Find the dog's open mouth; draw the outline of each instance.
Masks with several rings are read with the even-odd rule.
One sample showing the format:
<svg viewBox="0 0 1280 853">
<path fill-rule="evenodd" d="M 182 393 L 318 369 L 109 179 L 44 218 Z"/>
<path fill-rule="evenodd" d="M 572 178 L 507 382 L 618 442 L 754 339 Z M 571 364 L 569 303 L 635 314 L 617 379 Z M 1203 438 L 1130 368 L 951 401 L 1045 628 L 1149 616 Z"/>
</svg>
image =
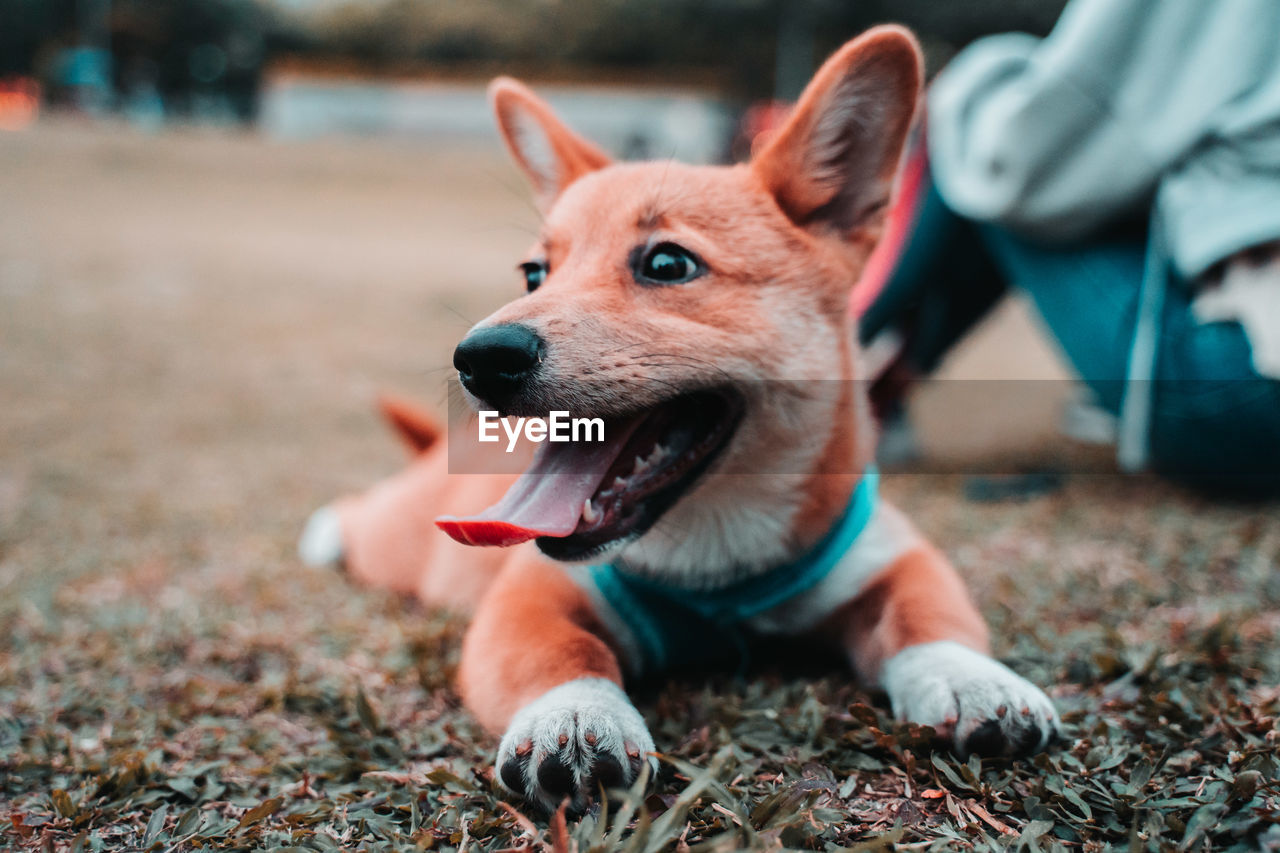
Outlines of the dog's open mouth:
<svg viewBox="0 0 1280 853">
<path fill-rule="evenodd" d="M 460 543 L 476 545 L 511 545 L 536 538 L 541 551 L 558 560 L 585 560 L 612 545 L 641 535 L 697 481 L 732 437 L 744 409 L 740 397 L 728 391 L 702 391 L 680 395 L 640 413 L 605 419 L 604 442 L 542 443 L 529 468 L 497 504 L 469 518 L 442 517 L 435 523 Z"/>
</svg>

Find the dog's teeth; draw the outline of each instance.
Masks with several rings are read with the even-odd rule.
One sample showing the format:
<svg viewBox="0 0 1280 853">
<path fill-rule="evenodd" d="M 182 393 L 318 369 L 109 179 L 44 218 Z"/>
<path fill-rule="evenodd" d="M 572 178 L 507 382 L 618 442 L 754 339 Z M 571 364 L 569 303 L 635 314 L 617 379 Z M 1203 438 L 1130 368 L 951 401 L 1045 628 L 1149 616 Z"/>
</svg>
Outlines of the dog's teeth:
<svg viewBox="0 0 1280 853">
<path fill-rule="evenodd" d="M 601 514 L 594 506 L 592 501 L 589 497 L 584 503 L 582 514 L 582 520 L 591 525 L 600 519 Z"/>
<path fill-rule="evenodd" d="M 652 451 L 644 458 L 636 457 L 635 466 L 635 472 L 638 473 L 649 470 L 659 463 L 666 454 L 666 450 L 660 445 L 656 445 Z"/>
<path fill-rule="evenodd" d="M 611 487 L 614 491 L 620 491 L 625 489 L 627 485 L 627 480 L 620 476 L 616 476 Z"/>
<path fill-rule="evenodd" d="M 652 463 L 650 459 L 644 459 L 637 455 L 634 460 L 632 475 L 644 473 L 650 467 Z"/>
</svg>

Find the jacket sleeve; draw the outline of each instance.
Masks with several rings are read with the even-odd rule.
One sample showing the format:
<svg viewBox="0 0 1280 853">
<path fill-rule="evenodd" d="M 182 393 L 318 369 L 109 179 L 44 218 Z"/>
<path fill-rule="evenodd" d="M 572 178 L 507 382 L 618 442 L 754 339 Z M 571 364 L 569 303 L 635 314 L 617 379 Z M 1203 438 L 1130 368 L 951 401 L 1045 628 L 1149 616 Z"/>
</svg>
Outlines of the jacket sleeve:
<svg viewBox="0 0 1280 853">
<path fill-rule="evenodd" d="M 998 223 L 1045 240 L 1074 240 L 1121 216 L 1149 206 L 1162 175 L 1194 148 L 1214 112 L 1274 71 L 1280 4 L 1270 0 L 1171 0 L 1071 0 L 1050 36 L 1042 40 L 1017 33 L 988 37 L 967 48 L 937 77 L 928 99 L 928 146 L 934 177 L 945 199 L 960 213 L 974 219 Z"/>
</svg>

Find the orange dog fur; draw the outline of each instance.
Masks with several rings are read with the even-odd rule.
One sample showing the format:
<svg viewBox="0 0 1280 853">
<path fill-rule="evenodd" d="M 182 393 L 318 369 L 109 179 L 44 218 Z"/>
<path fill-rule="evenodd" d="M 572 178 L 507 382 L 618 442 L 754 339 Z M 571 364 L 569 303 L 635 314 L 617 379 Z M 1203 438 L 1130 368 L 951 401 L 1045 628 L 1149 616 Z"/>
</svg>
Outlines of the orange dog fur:
<svg viewBox="0 0 1280 853">
<path fill-rule="evenodd" d="M 641 575 L 696 594 L 784 564 L 815 547 L 844 511 L 871 458 L 872 432 L 860 384 L 847 297 L 877 239 L 920 84 L 920 57 L 913 38 L 899 27 L 879 27 L 844 46 L 819 69 L 786 125 L 743 166 L 695 167 L 672 163 L 614 163 L 559 122 L 548 106 L 515 80 L 498 79 L 489 90 L 503 138 L 533 186 L 546 221 L 532 255 L 546 272 L 541 284 L 480 323 L 472 333 L 517 325 L 544 345 L 527 379 L 545 402 L 566 387 L 578 393 L 573 404 L 606 413 L 662 405 L 671 388 L 700 388 L 711 372 L 738 380 L 746 412 L 716 462 L 646 529 L 603 552 Z M 503 785 L 551 808 L 567 797 L 582 807 L 601 785 L 630 783 L 654 747 L 643 721 L 622 690 L 624 673 L 635 668 L 635 638 L 575 567 L 554 562 L 531 543 L 508 548 L 469 548 L 454 542 L 431 522 L 442 513 L 477 513 L 507 492 L 512 476 L 448 474 L 442 434 L 432 420 L 401 400 L 384 400 L 384 412 L 416 455 L 404 473 L 316 513 L 300 545 L 310 563 L 341 557 L 356 580 L 413 594 L 428 603 L 472 613 L 458 680 L 466 704 L 486 727 L 503 735 L 496 766 Z M 881 501 L 852 547 L 819 584 L 745 624 L 754 633 L 810 636 L 841 646 L 860 678 L 887 691 L 896 715 L 948 734 L 958 750 L 1020 755 L 1045 747 L 1057 729 L 1057 715 L 1045 694 L 988 656 L 987 629 L 954 569 L 891 507 Z M 699 260 L 702 272 L 686 282 L 664 286 L 644 281 L 626 259 L 656 242 Z M 768 381 L 843 380 L 803 399 L 769 395 Z M 773 462 L 760 474 L 727 473 L 754 470 L 758 460 Z"/>
</svg>

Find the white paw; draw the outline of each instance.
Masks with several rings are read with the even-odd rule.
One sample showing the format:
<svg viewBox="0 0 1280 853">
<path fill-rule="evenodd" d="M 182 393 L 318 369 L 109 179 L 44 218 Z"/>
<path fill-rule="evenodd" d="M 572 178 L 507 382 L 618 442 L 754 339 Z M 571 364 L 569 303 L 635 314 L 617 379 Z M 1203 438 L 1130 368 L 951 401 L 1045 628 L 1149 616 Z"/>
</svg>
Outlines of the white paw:
<svg viewBox="0 0 1280 853">
<path fill-rule="evenodd" d="M 601 678 L 582 678 L 557 686 L 516 712 L 501 742 L 496 763 L 497 775 L 504 787 L 552 811 L 567 797 L 576 811 L 585 807 L 597 794 L 597 787 L 613 788 L 628 786 L 638 777 L 646 757 L 655 750 L 652 739 L 640 715 L 617 684 Z M 656 770 L 656 761 L 650 757 L 651 766 Z"/>
<path fill-rule="evenodd" d="M 1020 756 L 1040 751 L 1057 735 L 1060 721 L 1051 701 L 1040 689 L 991 658 L 954 642 L 943 641 L 909 647 L 886 661 L 880 680 L 889 696 L 895 716 L 900 719 L 933 727 L 941 734 L 950 735 L 958 754 Z"/>
<path fill-rule="evenodd" d="M 298 555 L 304 564 L 311 567 L 322 568 L 339 566 L 344 558 L 344 545 L 340 519 L 337 512 L 331 506 L 324 506 L 313 512 L 308 520 L 298 543 Z"/>
</svg>

